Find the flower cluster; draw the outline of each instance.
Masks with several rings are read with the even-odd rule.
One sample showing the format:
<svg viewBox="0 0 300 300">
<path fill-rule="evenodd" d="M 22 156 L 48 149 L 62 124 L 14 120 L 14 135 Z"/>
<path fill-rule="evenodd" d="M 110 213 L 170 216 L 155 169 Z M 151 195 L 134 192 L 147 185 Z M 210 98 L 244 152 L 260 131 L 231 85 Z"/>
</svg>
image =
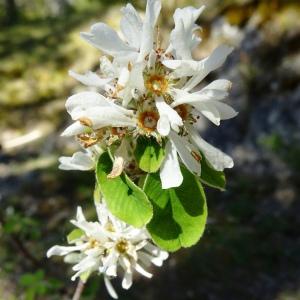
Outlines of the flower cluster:
<svg viewBox="0 0 300 300">
<path fill-rule="evenodd" d="M 233 168 L 233 160 L 220 150 L 209 144 L 198 133 L 196 127 L 203 117 L 218 126 L 220 121 L 236 117 L 236 111 L 223 101 L 229 96 L 231 81 L 220 79 L 198 88 L 207 75 L 221 66 L 232 51 L 231 47 L 223 45 L 215 49 L 211 55 L 201 60 L 194 60 L 192 53 L 201 41 L 197 33 L 199 27 L 196 23 L 204 7 L 198 9 L 191 7 L 176 10 L 174 14 L 175 28 L 170 32 L 169 46 L 162 48 L 157 24 L 161 8 L 161 0 L 148 0 L 143 20 L 131 4 L 123 8 L 119 34 L 104 23 L 95 23 L 89 32 L 81 33 L 82 38 L 104 54 L 100 59 L 100 71 L 81 74 L 70 71 L 70 75 L 87 87 L 86 91 L 78 93 L 67 99 L 66 108 L 74 122 L 63 131 L 63 136 L 74 136 L 84 150 L 69 157 L 60 157 L 60 168 L 67 170 L 96 170 L 97 190 L 105 200 L 97 208 L 99 223 L 86 222 L 79 208 L 77 220 L 72 222 L 85 233 L 74 241 L 75 247 L 53 247 L 47 255 L 64 255 L 74 251 L 81 252 L 76 256 L 77 264 L 72 268 L 77 272 L 73 278 L 87 272 L 97 271 L 103 275 L 111 295 L 115 296 L 108 279 L 116 276 L 117 265 L 124 269 L 123 288 L 129 288 L 133 269 L 147 276 L 139 261 L 160 265 L 167 255 L 149 242 L 152 238 L 157 245 L 166 250 L 172 251 L 195 244 L 203 234 L 207 212 L 202 183 L 221 189 L 225 187 L 224 168 Z M 183 210 L 179 214 L 180 204 L 186 203 L 196 211 Z M 172 234 L 172 238 L 168 238 L 168 229 Z M 174 224 L 182 229 L 176 231 Z"/>
<path fill-rule="evenodd" d="M 98 218 L 98 222 L 88 222 L 84 216 L 81 207 L 77 207 L 77 214 L 76 219 L 70 222 L 79 229 L 73 231 L 69 236 L 69 243 L 75 246 L 55 246 L 48 250 L 47 254 L 48 258 L 54 255 L 65 256 L 65 261 L 74 264 L 73 269 L 76 272 L 72 279 L 73 280 L 80 276 L 84 281 L 91 273 L 96 272 L 103 274 L 106 287 L 112 297 L 116 299 L 117 295 L 110 282 L 111 278 L 117 277 L 117 267 L 120 266 L 123 270 L 122 288 L 129 289 L 132 284 L 132 275 L 134 270 L 151 279 L 152 275 L 143 268 L 153 264 L 157 266 L 161 266 L 164 260 L 168 258 L 168 253 L 159 249 L 149 241 L 150 237 L 146 229 L 138 229 L 128 225 L 111 215 L 104 204 L 98 203 L 96 207 Z"/>
</svg>

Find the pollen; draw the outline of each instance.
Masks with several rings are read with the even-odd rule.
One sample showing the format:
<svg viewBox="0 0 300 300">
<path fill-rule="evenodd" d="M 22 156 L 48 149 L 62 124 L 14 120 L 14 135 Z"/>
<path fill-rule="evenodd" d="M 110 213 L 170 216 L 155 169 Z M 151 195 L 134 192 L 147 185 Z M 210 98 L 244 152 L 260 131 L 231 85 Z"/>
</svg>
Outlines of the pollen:
<svg viewBox="0 0 300 300">
<path fill-rule="evenodd" d="M 168 82 L 165 76 L 159 75 L 153 75 L 149 77 L 146 82 L 146 88 L 153 93 L 159 96 L 165 93 L 167 93 L 166 92 L 168 88 Z"/>
<path fill-rule="evenodd" d="M 188 109 L 186 105 L 183 104 L 178 106 L 175 109 L 176 111 L 182 119 L 183 120 L 187 120 L 189 115 L 189 113 Z"/>
<path fill-rule="evenodd" d="M 122 254 L 126 253 L 129 249 L 129 245 L 128 241 L 124 239 L 121 239 L 117 242 L 116 247 L 115 245 L 117 251 Z"/>
<path fill-rule="evenodd" d="M 151 132 L 155 130 L 159 119 L 158 113 L 151 111 L 147 111 L 142 113 L 139 115 L 139 126 L 146 131 Z"/>
<path fill-rule="evenodd" d="M 99 139 L 98 137 L 92 137 L 91 135 L 87 134 L 81 134 L 77 136 L 78 141 L 82 144 L 84 148 L 88 148 L 98 143 Z"/>
</svg>

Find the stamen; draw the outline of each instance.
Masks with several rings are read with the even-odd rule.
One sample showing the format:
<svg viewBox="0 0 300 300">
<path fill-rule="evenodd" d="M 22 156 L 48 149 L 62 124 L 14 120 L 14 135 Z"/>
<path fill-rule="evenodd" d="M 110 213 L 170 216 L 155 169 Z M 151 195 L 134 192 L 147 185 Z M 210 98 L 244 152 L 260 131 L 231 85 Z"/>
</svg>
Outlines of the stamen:
<svg viewBox="0 0 300 300">
<path fill-rule="evenodd" d="M 111 130 L 111 134 L 114 135 L 118 136 L 120 138 L 125 136 L 126 134 L 126 128 L 120 127 L 112 127 Z"/>
<path fill-rule="evenodd" d="M 124 239 L 120 239 L 116 245 L 116 247 L 115 245 L 117 251 L 122 254 L 126 253 L 127 252 L 129 248 L 129 244 L 127 240 Z"/>
<path fill-rule="evenodd" d="M 77 136 L 77 137 L 79 141 L 83 146 L 84 148 L 88 148 L 98 143 L 99 139 L 98 137 L 93 137 L 88 134 L 81 134 Z"/>
<path fill-rule="evenodd" d="M 86 117 L 81 117 L 83 118 L 79 118 L 78 121 L 83 125 L 88 127 L 92 127 L 93 125 L 92 121 L 88 118 Z"/>
<path fill-rule="evenodd" d="M 150 76 L 148 80 L 146 82 L 146 88 L 150 91 L 159 96 L 165 93 L 167 93 L 166 92 L 168 88 L 168 82 L 165 76 L 155 74 L 155 75 Z"/>
<path fill-rule="evenodd" d="M 95 248 L 100 247 L 100 242 L 97 240 L 93 238 L 92 237 L 89 241 L 88 249 L 92 249 Z"/>
<path fill-rule="evenodd" d="M 151 132 L 155 130 L 159 119 L 159 115 L 155 112 L 151 111 L 147 111 L 142 113 L 139 115 L 139 126 L 143 129 L 149 132 Z"/>
<path fill-rule="evenodd" d="M 77 138 L 84 148 L 88 148 L 96 144 L 102 140 L 104 135 L 104 131 L 101 129 L 98 130 L 93 132 L 90 132 L 77 135 Z"/>
<path fill-rule="evenodd" d="M 188 109 L 186 105 L 183 104 L 178 106 L 175 109 L 176 111 L 182 119 L 183 120 L 187 120 L 189 115 Z"/>
<path fill-rule="evenodd" d="M 197 162 L 200 162 L 202 158 L 200 154 L 195 151 L 191 151 L 191 155 L 194 157 Z"/>
</svg>

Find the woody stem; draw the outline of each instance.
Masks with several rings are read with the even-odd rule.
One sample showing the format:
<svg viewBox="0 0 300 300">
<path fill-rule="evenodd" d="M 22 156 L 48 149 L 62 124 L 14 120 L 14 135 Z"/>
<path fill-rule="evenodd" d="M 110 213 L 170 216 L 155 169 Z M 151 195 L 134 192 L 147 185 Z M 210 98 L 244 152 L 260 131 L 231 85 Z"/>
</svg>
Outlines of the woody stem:
<svg viewBox="0 0 300 300">
<path fill-rule="evenodd" d="M 85 285 L 83 281 L 79 280 L 74 294 L 72 300 L 80 300 L 80 298 L 84 289 Z"/>
</svg>

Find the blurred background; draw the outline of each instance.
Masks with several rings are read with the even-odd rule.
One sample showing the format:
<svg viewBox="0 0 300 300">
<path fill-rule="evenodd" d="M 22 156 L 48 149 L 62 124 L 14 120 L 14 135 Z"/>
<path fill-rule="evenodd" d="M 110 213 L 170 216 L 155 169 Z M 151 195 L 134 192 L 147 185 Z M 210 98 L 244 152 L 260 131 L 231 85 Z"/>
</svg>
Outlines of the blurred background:
<svg viewBox="0 0 300 300">
<path fill-rule="evenodd" d="M 236 168 L 227 172 L 228 183 L 227 192 L 217 192 L 207 189 L 209 219 L 205 235 L 196 247 L 173 254 L 163 268 L 154 270 L 156 276 L 151 281 L 137 276 L 134 285 L 129 292 L 120 290 L 119 281 L 115 283 L 121 299 L 224 300 L 300 300 L 300 204 L 299 200 L 300 178 L 300 2 L 284 0 L 211 0 L 203 1 L 163 0 L 164 9 L 160 24 L 163 34 L 173 26 L 172 14 L 176 7 L 206 4 L 207 8 L 200 20 L 203 42 L 194 54 L 199 58 L 208 55 L 214 47 L 222 43 L 234 45 L 235 50 L 222 69 L 206 77 L 207 82 L 219 78 L 228 78 L 234 82 L 229 103 L 240 112 L 237 118 L 223 122 L 219 128 L 202 122 L 201 130 L 206 139 L 233 156 Z M 72 228 L 68 220 L 74 216 L 76 205 L 84 206 L 89 217 L 93 216 L 92 197 L 94 180 L 93 173 L 59 171 L 57 160 L 60 155 L 68 155 L 78 148 L 73 141 L 59 136 L 70 120 L 63 106 L 67 97 L 82 87 L 66 74 L 69 68 L 81 73 L 98 67 L 100 53 L 80 39 L 79 32 L 85 30 L 96 21 L 103 21 L 118 29 L 120 7 L 128 1 L 91 0 L 1 0 L 0 5 L 0 241 L 0 300 L 70 299 L 76 285 L 70 281 L 71 268 L 63 263 L 61 258 L 45 259 L 46 250 L 54 244 L 66 244 L 65 236 Z M 100 278 L 96 276 L 89 281 L 81 299 L 109 299 Z M 145 1 L 132 1 L 140 9 L 144 9 Z"/>
</svg>

